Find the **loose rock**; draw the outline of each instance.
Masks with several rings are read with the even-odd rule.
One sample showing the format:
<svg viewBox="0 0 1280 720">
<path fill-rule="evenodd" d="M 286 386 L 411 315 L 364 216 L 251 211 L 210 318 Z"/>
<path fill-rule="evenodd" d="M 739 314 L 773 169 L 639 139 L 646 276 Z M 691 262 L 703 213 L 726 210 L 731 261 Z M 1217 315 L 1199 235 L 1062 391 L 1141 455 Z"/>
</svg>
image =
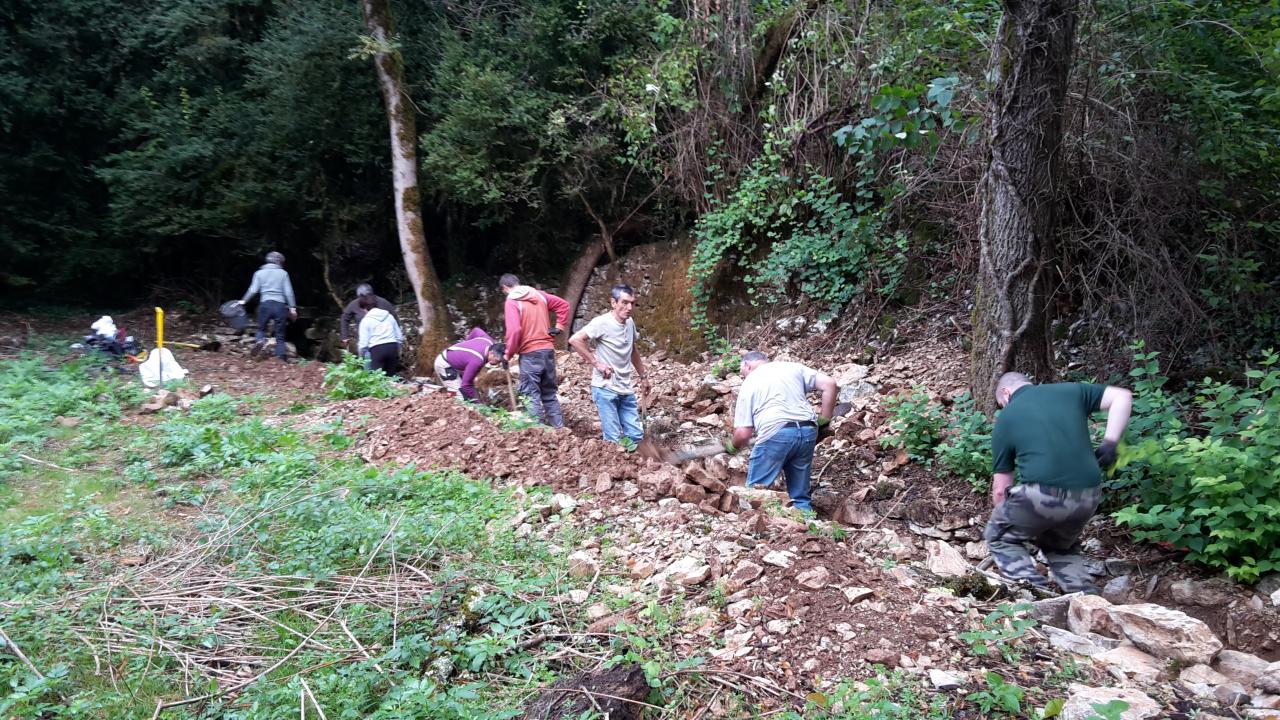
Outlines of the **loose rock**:
<svg viewBox="0 0 1280 720">
<path fill-rule="evenodd" d="M 1255 680 L 1268 669 L 1268 662 L 1253 655 L 1233 650 L 1224 650 L 1219 653 L 1215 663 L 1215 669 L 1229 679 L 1247 686 L 1252 685 Z"/>
<path fill-rule="evenodd" d="M 943 691 L 948 691 L 960 688 L 963 684 L 960 678 L 952 673 L 946 671 L 935 669 L 930 669 L 929 674 L 930 680 L 936 690 Z"/>
<path fill-rule="evenodd" d="M 1209 664 L 1223 647 L 1222 642 L 1216 637 L 1205 623 L 1181 612 L 1153 604 L 1137 604 L 1110 607 L 1110 616 L 1126 636 L 1140 648 L 1158 657 L 1175 659 L 1190 663 Z"/>
<path fill-rule="evenodd" d="M 1161 706 L 1145 694 L 1137 690 L 1129 688 L 1097 688 L 1074 684 L 1069 687 L 1069 696 L 1059 717 L 1063 720 L 1088 720 L 1098 715 L 1093 708 L 1094 704 L 1104 705 L 1114 700 L 1120 700 L 1128 704 L 1128 709 L 1119 715 L 1122 720 L 1143 720 L 1157 716 L 1161 711 Z"/>
<path fill-rule="evenodd" d="M 1070 630 L 1076 634 L 1081 635 L 1091 632 L 1110 637 L 1120 637 L 1120 626 L 1111 618 L 1110 611 L 1114 606 L 1104 598 L 1098 596 L 1081 594 L 1073 596 L 1069 603 L 1067 623 Z"/>
<path fill-rule="evenodd" d="M 1273 662 L 1268 665 L 1258 677 L 1254 680 L 1253 685 L 1257 688 L 1269 694 L 1280 694 L 1280 662 Z"/>
<path fill-rule="evenodd" d="M 808 590 L 815 591 L 823 589 L 829 584 L 831 579 L 830 573 L 825 566 L 818 566 L 809 570 L 801 572 L 797 577 L 797 581 L 800 586 Z"/>
<path fill-rule="evenodd" d="M 926 566 L 934 574 L 944 577 L 966 576 L 972 569 L 969 564 L 955 547 L 944 541 L 935 540 L 926 543 L 928 555 Z"/>
<path fill-rule="evenodd" d="M 1161 673 L 1162 665 L 1156 658 L 1132 646 L 1121 646 L 1114 649 L 1093 656 L 1094 661 L 1103 665 L 1113 668 L 1123 676 L 1130 677 L 1142 682 L 1154 682 Z"/>
</svg>

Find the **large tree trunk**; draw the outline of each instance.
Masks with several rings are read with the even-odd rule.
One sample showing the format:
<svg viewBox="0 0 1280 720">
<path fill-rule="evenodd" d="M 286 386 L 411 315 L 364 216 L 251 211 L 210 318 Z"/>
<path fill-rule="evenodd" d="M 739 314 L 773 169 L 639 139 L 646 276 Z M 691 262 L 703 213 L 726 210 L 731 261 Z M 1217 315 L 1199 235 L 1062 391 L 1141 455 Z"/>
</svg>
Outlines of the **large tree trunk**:
<svg viewBox="0 0 1280 720">
<path fill-rule="evenodd" d="M 575 320 L 580 302 L 593 271 L 602 256 L 607 252 L 606 243 L 602 237 L 596 237 L 585 245 L 569 269 L 561 286 L 563 299 L 570 305 L 570 332 L 576 331 Z"/>
<path fill-rule="evenodd" d="M 378 49 L 373 56 L 380 89 L 386 106 L 390 135 L 395 206 L 399 239 L 407 275 L 415 292 L 420 316 L 420 339 L 416 354 L 418 371 L 425 373 L 432 367 L 434 355 L 445 347 L 448 335 L 448 317 L 441 284 L 432 264 L 424 234 L 417 177 L 416 150 L 417 137 L 414 110 L 408 102 L 404 81 L 403 59 L 390 41 L 393 36 L 389 0 L 361 0 L 366 26 Z"/>
<path fill-rule="evenodd" d="M 994 409 L 994 384 L 1001 374 L 1016 369 L 1044 382 L 1053 376 L 1046 301 L 1049 294 L 1056 224 L 1056 182 L 1059 151 L 1063 136 L 1063 109 L 1076 29 L 1078 0 L 1006 0 L 993 59 L 994 86 L 988 120 L 989 164 L 981 185 L 983 207 L 980 222 L 980 269 L 973 320 L 972 390 L 978 405 L 989 412 Z"/>
</svg>

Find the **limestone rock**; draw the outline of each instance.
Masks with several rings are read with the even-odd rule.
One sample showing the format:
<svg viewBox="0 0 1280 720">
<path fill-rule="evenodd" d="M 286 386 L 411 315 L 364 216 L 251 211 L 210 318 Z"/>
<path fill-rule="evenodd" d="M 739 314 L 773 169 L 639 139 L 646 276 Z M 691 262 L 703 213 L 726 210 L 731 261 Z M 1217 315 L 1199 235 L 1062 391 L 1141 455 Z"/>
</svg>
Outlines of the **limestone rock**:
<svg viewBox="0 0 1280 720">
<path fill-rule="evenodd" d="M 794 554 L 788 551 L 781 551 L 776 550 L 766 553 L 761 560 L 766 564 L 782 568 L 789 568 L 794 560 Z"/>
<path fill-rule="evenodd" d="M 1249 704 L 1251 699 L 1248 689 L 1240 683 L 1228 681 L 1214 688 L 1212 692 L 1214 699 L 1230 707 Z"/>
<path fill-rule="evenodd" d="M 1161 673 L 1162 667 L 1159 660 L 1133 646 L 1122 646 L 1093 656 L 1094 662 L 1113 668 L 1125 677 L 1130 677 L 1141 682 L 1154 682 Z"/>
<path fill-rule="evenodd" d="M 1215 665 L 1217 671 L 1231 680 L 1247 686 L 1252 685 L 1255 679 L 1266 671 L 1269 662 L 1250 654 L 1232 650 L 1224 650 L 1219 653 Z"/>
<path fill-rule="evenodd" d="M 855 604 L 874 595 L 874 589 L 863 587 L 846 587 L 841 590 L 850 604 Z"/>
<path fill-rule="evenodd" d="M 1184 613 L 1154 604 L 1135 604 L 1110 607 L 1110 617 L 1120 628 L 1124 635 L 1140 648 L 1161 658 L 1171 658 L 1189 663 L 1209 664 L 1223 647 L 1222 642 L 1216 637 L 1205 623 Z"/>
<path fill-rule="evenodd" d="M 831 582 L 831 575 L 825 566 L 818 566 L 811 569 L 799 573 L 797 577 L 797 582 L 802 588 L 813 591 L 824 589 Z"/>
<path fill-rule="evenodd" d="M 1251 707 L 1276 710 L 1274 709 L 1280 709 L 1280 695 L 1258 695 L 1251 698 L 1250 703 Z"/>
<path fill-rule="evenodd" d="M 1179 681 L 1186 683 L 1193 683 L 1209 685 L 1221 685 L 1230 682 L 1230 679 L 1206 665 L 1202 664 L 1198 664 L 1184 668 L 1179 675 Z"/>
<path fill-rule="evenodd" d="M 584 551 L 576 551 L 569 556 L 569 574 L 571 577 L 584 578 L 589 578 L 594 576 L 599 570 L 599 565 L 596 559 L 590 554 Z"/>
<path fill-rule="evenodd" d="M 706 581 L 710 574 L 710 566 L 702 562 L 700 558 L 692 556 L 685 556 L 670 565 L 664 572 L 667 579 L 673 583 L 685 586 L 694 586 Z"/>
<path fill-rule="evenodd" d="M 1041 600 L 1033 602 L 1030 612 L 1030 616 L 1042 625 L 1064 628 L 1068 627 L 1068 610 L 1071 600 L 1079 595 L 1079 592 Z"/>
<path fill-rule="evenodd" d="M 557 493 L 551 499 L 551 505 L 553 510 L 553 514 L 565 514 L 572 513 L 576 508 L 578 504 L 575 498 L 567 494 Z"/>
<path fill-rule="evenodd" d="M 1175 603 L 1181 605 L 1214 606 L 1223 604 L 1231 600 L 1230 591 L 1221 584 L 1211 581 L 1200 581 L 1185 579 L 1170 585 L 1169 589 L 1171 596 Z"/>
<path fill-rule="evenodd" d="M 1068 629 L 1079 635 L 1091 632 L 1110 637 L 1120 637 L 1120 627 L 1111 617 L 1110 612 L 1113 608 L 1110 602 L 1100 596 L 1081 594 L 1073 596 L 1069 603 L 1067 617 Z"/>
<path fill-rule="evenodd" d="M 973 570 L 969 564 L 955 547 L 944 541 L 934 540 L 926 543 L 928 555 L 926 566 L 931 572 L 943 577 L 965 576 Z"/>
<path fill-rule="evenodd" d="M 1105 584 L 1102 590 L 1102 597 L 1110 602 L 1114 604 L 1125 604 L 1130 600 L 1133 590 L 1133 584 L 1131 575 L 1122 575 L 1113 578 Z"/>
<path fill-rule="evenodd" d="M 1254 687 L 1268 694 L 1280 694 L 1280 662 L 1274 662 L 1269 664 L 1253 682 Z"/>
<path fill-rule="evenodd" d="M 953 673 L 937 669 L 929 669 L 929 678 L 935 689 L 941 691 L 948 691 L 957 689 L 961 687 L 963 683 L 959 677 Z"/>
<path fill-rule="evenodd" d="M 1098 716 L 1093 708 L 1094 704 L 1105 705 L 1114 700 L 1120 700 L 1128 704 L 1128 709 L 1119 715 L 1122 720 L 1143 720 L 1157 716 L 1161 711 L 1161 706 L 1145 694 L 1135 689 L 1106 687 L 1097 688 L 1074 684 L 1068 688 L 1069 696 L 1059 716 L 1062 720 L 1088 720 Z"/>
<path fill-rule="evenodd" d="M 707 498 L 707 491 L 702 486 L 691 483 L 682 482 L 674 487 L 674 496 L 682 503 L 698 504 Z"/>
<path fill-rule="evenodd" d="M 964 553 L 967 559 L 979 561 L 984 559 L 990 555 L 990 551 L 987 545 L 984 541 L 966 542 Z"/>
<path fill-rule="evenodd" d="M 749 560 L 743 560 L 736 565 L 733 570 L 725 580 L 725 588 L 731 594 L 737 592 L 756 580 L 763 574 L 763 567 Z"/>
<path fill-rule="evenodd" d="M 1040 628 L 1047 637 L 1051 645 L 1060 649 L 1077 654 L 1092 657 L 1119 647 L 1120 641 L 1092 633 L 1085 636 L 1079 635 L 1063 629 L 1047 625 Z"/>
</svg>

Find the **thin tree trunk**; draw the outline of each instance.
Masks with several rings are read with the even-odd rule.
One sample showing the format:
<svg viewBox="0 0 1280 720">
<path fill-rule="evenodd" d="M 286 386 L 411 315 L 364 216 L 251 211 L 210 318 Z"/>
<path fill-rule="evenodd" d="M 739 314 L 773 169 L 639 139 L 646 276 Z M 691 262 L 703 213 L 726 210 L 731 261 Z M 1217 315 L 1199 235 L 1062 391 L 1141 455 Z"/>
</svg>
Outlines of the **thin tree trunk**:
<svg viewBox="0 0 1280 720">
<path fill-rule="evenodd" d="M 562 296 L 570 306 L 570 320 L 571 332 L 575 329 L 574 324 L 580 302 L 594 269 L 599 262 L 602 255 L 606 254 L 606 244 L 602 238 L 597 237 L 585 245 L 571 266 L 562 285 Z"/>
<path fill-rule="evenodd" d="M 361 0 L 366 27 L 380 50 L 373 55 L 380 90 L 385 103 L 389 125 L 397 228 L 406 272 L 416 296 L 420 317 L 420 339 L 416 354 L 418 372 L 432 368 L 434 355 L 446 346 L 448 332 L 448 317 L 441 284 L 432 263 L 425 239 L 417 177 L 416 145 L 417 137 L 414 110 L 406 100 L 403 60 L 391 42 L 393 37 L 389 0 Z"/>
<path fill-rule="evenodd" d="M 981 185 L 983 207 L 980 222 L 980 265 L 973 320 L 972 390 L 978 405 L 989 412 L 994 409 L 994 384 L 1002 373 L 1017 369 L 1043 382 L 1053 377 L 1047 302 L 1052 281 L 1057 198 L 1057 168 L 1063 133 L 1063 111 L 1076 27 L 1078 0 L 1006 0 L 992 61 L 994 84 L 988 121 L 989 163 Z"/>
</svg>

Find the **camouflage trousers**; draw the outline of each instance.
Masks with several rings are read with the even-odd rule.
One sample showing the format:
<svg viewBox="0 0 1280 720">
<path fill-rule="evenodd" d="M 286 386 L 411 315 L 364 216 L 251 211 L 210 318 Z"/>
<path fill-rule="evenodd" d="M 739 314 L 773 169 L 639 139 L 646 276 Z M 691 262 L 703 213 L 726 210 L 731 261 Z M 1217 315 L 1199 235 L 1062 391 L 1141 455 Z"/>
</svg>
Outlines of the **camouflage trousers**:
<svg viewBox="0 0 1280 720">
<path fill-rule="evenodd" d="M 1048 580 L 1037 572 L 1035 563 L 1027 547 L 1028 542 L 1038 546 L 1047 560 L 1053 578 L 1067 592 L 1098 592 L 1081 551 L 1079 539 L 1086 524 L 1095 513 L 1101 498 L 1101 488 L 1074 489 L 1070 490 L 1050 486 L 1018 484 L 1010 488 L 1004 503 L 995 509 L 985 530 L 984 536 L 996 565 L 1004 575 L 1013 580 L 1027 582 L 1039 588 L 1048 589 Z"/>
</svg>

